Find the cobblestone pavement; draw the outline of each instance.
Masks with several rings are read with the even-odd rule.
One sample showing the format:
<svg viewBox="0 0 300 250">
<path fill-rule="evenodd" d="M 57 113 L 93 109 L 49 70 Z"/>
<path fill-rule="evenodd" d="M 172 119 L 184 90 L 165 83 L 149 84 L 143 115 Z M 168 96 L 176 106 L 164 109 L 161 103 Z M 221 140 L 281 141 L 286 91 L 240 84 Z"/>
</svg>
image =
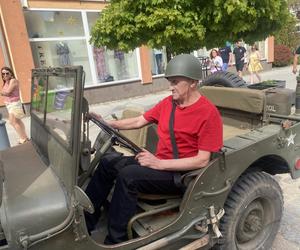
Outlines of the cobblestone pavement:
<svg viewBox="0 0 300 250">
<path fill-rule="evenodd" d="M 284 174 L 276 176 L 276 177 L 283 191 L 284 199 L 284 211 L 280 229 L 273 245 L 272 250 L 300 250 L 300 178 L 296 180 L 292 180 L 289 174 Z M 149 107 L 168 94 L 168 92 L 167 91 L 143 97 L 132 98 L 103 104 L 91 105 L 90 110 L 102 114 L 104 118 L 109 116 L 112 112 L 119 116 L 123 109 L 129 106 L 144 106 L 145 108 Z M 273 69 L 269 71 L 261 73 L 262 80 L 276 79 L 277 80 L 286 80 L 287 84 L 287 88 L 295 89 L 296 85 L 296 79 L 295 75 L 291 73 L 291 67 L 284 67 L 286 68 Z M 6 125 L 12 147 L 17 144 L 17 140 L 16 135 L 10 125 Z M 30 117 L 25 117 L 24 121 L 28 135 L 30 130 Z M 91 128 L 91 135 L 95 135 L 97 132 L 97 128 L 93 125 Z M 249 76 L 244 76 L 245 81 L 249 82 Z"/>
<path fill-rule="evenodd" d="M 284 209 L 283 216 L 279 232 L 274 243 L 272 250 L 300 250 L 300 226 L 299 228 L 300 222 L 300 179 L 292 180 L 289 174 L 283 174 L 276 177 L 283 191 L 284 199 Z"/>
<path fill-rule="evenodd" d="M 276 177 L 283 191 L 284 199 L 284 209 L 283 216 L 279 232 L 277 236 L 273 245 L 272 250 L 300 250 L 300 184 L 300 178 L 296 180 L 292 180 L 289 174 L 283 174 Z M 285 67 L 283 68 L 273 68 L 272 70 L 261 73 L 262 80 L 286 80 L 286 87 L 292 89 L 296 89 L 296 76 L 292 72 L 292 67 Z M 244 80 L 249 83 L 249 76 L 245 76 Z"/>
</svg>

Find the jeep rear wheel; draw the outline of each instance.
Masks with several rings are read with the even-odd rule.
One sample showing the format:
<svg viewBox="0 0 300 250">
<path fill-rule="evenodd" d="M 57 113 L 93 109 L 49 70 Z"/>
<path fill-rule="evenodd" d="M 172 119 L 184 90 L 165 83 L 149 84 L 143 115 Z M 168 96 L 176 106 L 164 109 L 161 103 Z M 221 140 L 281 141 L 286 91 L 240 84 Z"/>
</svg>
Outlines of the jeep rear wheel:
<svg viewBox="0 0 300 250">
<path fill-rule="evenodd" d="M 247 87 L 247 85 L 245 81 L 242 78 L 235 74 L 230 72 L 219 71 L 211 74 L 207 77 L 205 78 L 201 84 L 201 86 L 205 86 L 228 87 Z"/>
<path fill-rule="evenodd" d="M 241 176 L 230 193 L 225 204 L 225 214 L 220 222 L 220 229 L 223 235 L 215 248 L 225 250 L 248 250 L 271 249 L 275 237 L 279 229 L 283 208 L 283 198 L 281 189 L 279 185 L 269 174 L 261 172 L 250 172 Z"/>
</svg>

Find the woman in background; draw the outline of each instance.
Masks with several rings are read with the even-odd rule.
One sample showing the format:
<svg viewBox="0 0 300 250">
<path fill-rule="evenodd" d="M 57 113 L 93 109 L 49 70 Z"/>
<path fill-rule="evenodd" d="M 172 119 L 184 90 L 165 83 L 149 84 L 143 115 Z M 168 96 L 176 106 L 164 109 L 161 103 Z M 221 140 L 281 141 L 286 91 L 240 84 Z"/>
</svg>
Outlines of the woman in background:
<svg viewBox="0 0 300 250">
<path fill-rule="evenodd" d="M 214 73 L 218 71 L 222 71 L 223 61 L 221 57 L 220 57 L 217 49 L 212 49 L 210 53 L 210 69 L 211 73 Z"/>
<path fill-rule="evenodd" d="M 19 82 L 15 77 L 13 71 L 8 67 L 4 67 L 1 69 L 1 73 L 3 82 L 3 86 L 1 94 L 4 98 L 4 102 L 6 106 L 7 110 L 9 114 L 9 121 L 16 131 L 20 139 L 19 140 L 19 144 L 23 144 L 29 140 L 26 134 L 24 123 L 23 123 L 21 119 L 25 116 L 23 109 L 20 99 L 19 86 Z"/>
<path fill-rule="evenodd" d="M 254 76 L 256 76 L 259 83 L 260 81 L 261 83 L 261 78 L 258 72 L 262 70 L 263 68 L 260 62 L 261 57 L 259 52 L 257 49 L 256 45 L 252 45 L 254 46 L 251 46 L 251 51 L 249 56 L 248 65 L 248 69 L 250 73 L 250 83 L 253 84 L 254 82 Z"/>
</svg>

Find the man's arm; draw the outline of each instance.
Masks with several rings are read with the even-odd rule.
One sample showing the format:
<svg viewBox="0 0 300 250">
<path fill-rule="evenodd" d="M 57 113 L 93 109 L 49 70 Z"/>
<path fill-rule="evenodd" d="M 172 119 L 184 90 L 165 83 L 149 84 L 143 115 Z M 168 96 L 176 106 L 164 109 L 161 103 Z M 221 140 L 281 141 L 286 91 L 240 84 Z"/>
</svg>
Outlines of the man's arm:
<svg viewBox="0 0 300 250">
<path fill-rule="evenodd" d="M 242 58 L 240 59 L 245 61 L 246 57 L 247 59 L 248 53 L 247 55 L 247 51 L 244 47 L 244 53 Z"/>
<path fill-rule="evenodd" d="M 124 130 L 135 129 L 140 128 L 150 123 L 145 119 L 143 115 L 141 115 L 137 117 L 123 119 L 119 120 L 112 120 L 106 121 L 108 124 L 114 128 Z"/>
<path fill-rule="evenodd" d="M 233 53 L 231 52 L 229 52 L 229 62 L 228 60 L 229 65 L 232 65 L 233 63 Z"/>
<path fill-rule="evenodd" d="M 300 53 L 300 47 L 298 47 L 295 52 L 293 62 L 293 63 L 292 71 L 295 75 L 297 71 L 298 60 L 298 57 Z"/>
<path fill-rule="evenodd" d="M 199 150 L 197 155 L 193 157 L 184 158 L 178 159 L 165 159 L 163 160 L 156 157 L 151 153 L 146 150 L 144 150 L 136 156 L 136 158 L 141 165 L 147 167 L 154 169 L 166 171 L 186 171 L 193 170 L 205 167 L 209 163 L 211 154 L 210 152 L 206 151 Z"/>
<path fill-rule="evenodd" d="M 293 61 L 293 66 L 292 71 L 295 75 L 297 72 L 298 58 L 299 55 L 295 53 Z"/>
</svg>

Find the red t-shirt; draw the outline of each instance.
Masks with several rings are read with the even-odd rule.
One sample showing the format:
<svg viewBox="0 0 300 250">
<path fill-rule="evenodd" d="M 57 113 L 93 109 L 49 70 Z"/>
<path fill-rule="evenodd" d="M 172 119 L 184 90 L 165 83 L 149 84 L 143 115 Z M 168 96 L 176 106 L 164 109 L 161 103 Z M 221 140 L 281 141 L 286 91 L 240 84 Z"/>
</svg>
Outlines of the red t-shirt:
<svg viewBox="0 0 300 250">
<path fill-rule="evenodd" d="M 201 96 L 198 101 L 191 105 L 186 107 L 181 107 L 177 106 L 175 111 L 174 132 L 180 158 L 192 157 L 198 154 L 198 150 L 213 152 L 219 151 L 223 145 L 222 125 L 222 121 L 218 110 L 208 99 L 203 96 Z M 169 121 L 172 109 L 172 96 L 170 96 L 165 98 L 155 106 L 144 114 L 144 117 L 147 121 L 157 123 L 158 125 L 157 131 L 159 139 L 156 152 L 156 156 L 161 159 L 173 159 L 172 147 L 169 130 Z"/>
</svg>

